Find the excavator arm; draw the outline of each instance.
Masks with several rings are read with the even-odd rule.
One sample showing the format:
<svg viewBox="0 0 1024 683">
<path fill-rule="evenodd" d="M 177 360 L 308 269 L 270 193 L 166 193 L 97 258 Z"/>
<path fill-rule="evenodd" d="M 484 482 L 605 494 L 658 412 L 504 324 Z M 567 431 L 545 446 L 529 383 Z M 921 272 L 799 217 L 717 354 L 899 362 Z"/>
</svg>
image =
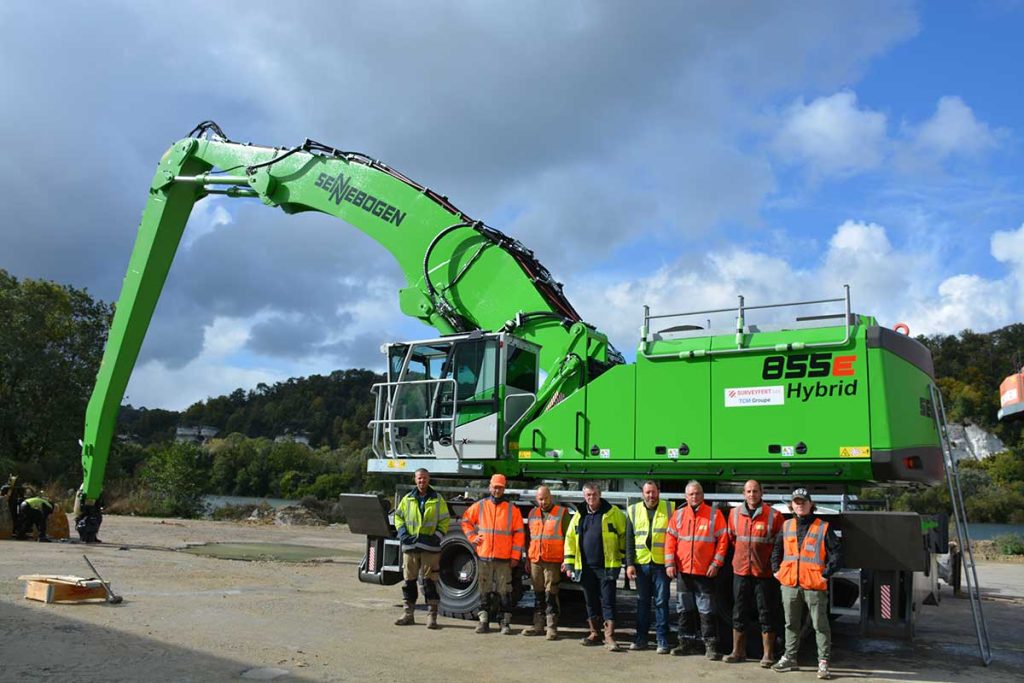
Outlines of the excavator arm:
<svg viewBox="0 0 1024 683">
<path fill-rule="evenodd" d="M 102 489 L 106 463 L 120 405 L 156 305 L 193 206 L 208 195 L 257 199 L 288 214 L 314 210 L 338 217 L 372 237 L 393 255 L 404 273 L 406 286 L 399 291 L 400 310 L 445 334 L 475 331 L 510 331 L 540 347 L 540 366 L 549 374 L 534 406 L 560 391 L 567 394 L 584 382 L 584 374 L 577 371 L 584 361 L 602 368 L 624 362 L 620 354 L 592 327 L 584 323 L 547 270 L 519 242 L 467 216 L 444 197 L 420 185 L 382 163 L 360 153 L 346 152 L 309 140 L 294 148 L 273 148 L 233 142 L 212 122 L 205 122 L 167 150 L 157 168 L 122 287 L 94 391 L 87 408 L 82 457 L 84 476 L 81 498 L 86 506 L 94 504 Z M 591 338 L 597 343 L 580 345 L 580 338 Z"/>
</svg>

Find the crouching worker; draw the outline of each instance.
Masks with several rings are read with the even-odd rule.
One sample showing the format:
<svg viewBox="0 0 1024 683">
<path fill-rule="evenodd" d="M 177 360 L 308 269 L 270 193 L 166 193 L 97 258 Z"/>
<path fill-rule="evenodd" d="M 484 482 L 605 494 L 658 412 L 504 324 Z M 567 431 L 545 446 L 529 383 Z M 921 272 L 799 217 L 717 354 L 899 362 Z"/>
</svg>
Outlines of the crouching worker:
<svg viewBox="0 0 1024 683">
<path fill-rule="evenodd" d="M 19 540 L 25 540 L 34 525 L 37 530 L 37 541 L 42 542 L 50 542 L 46 532 L 48 519 L 53 509 L 53 505 L 42 493 L 35 496 L 28 498 L 20 503 L 18 512 L 16 536 Z"/>
<path fill-rule="evenodd" d="M 806 606 L 816 637 L 818 663 L 817 678 L 831 679 L 829 664 L 831 645 L 831 634 L 829 621 L 828 578 L 841 567 L 842 559 L 840 542 L 830 524 L 814 514 L 815 506 L 807 490 L 800 487 L 792 492 L 791 503 L 795 516 L 784 523 L 781 534 L 777 538 L 771 558 L 775 576 L 780 581 L 785 619 L 785 653 L 772 668 L 779 672 L 796 671 L 803 613 Z"/>
<path fill-rule="evenodd" d="M 447 503 L 429 486 L 430 476 L 426 469 L 420 468 L 415 473 L 415 489 L 401 499 L 395 511 L 395 524 L 403 551 L 403 574 L 405 582 L 402 588 L 404 613 L 394 624 L 399 625 L 414 625 L 414 611 L 418 596 L 417 579 L 422 576 L 424 587 L 424 596 L 428 606 L 427 629 L 440 629 L 437 621 L 439 601 L 437 586 L 441 542 L 449 527 L 450 519 Z"/>
<path fill-rule="evenodd" d="M 557 640 L 557 625 L 560 608 L 559 601 L 559 587 L 561 579 L 561 565 L 563 561 L 565 532 L 570 518 L 565 507 L 554 504 L 549 487 L 543 485 L 538 487 L 536 494 L 536 506 L 530 513 L 527 521 L 530 534 L 528 553 L 529 571 L 535 596 L 534 625 L 523 630 L 522 635 L 532 636 L 546 633 L 547 640 Z"/>
</svg>

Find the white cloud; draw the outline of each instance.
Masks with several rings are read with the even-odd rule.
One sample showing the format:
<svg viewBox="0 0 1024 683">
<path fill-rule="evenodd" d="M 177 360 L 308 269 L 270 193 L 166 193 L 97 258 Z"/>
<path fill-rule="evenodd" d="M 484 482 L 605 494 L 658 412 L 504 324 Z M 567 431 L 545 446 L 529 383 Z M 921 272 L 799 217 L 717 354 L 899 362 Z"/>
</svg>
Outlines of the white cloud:
<svg viewBox="0 0 1024 683">
<path fill-rule="evenodd" d="M 990 279 L 974 274 L 961 274 L 936 281 L 936 273 L 942 272 L 939 254 L 918 249 L 913 245 L 894 247 L 882 225 L 848 220 L 836 228 L 817 265 L 800 269 L 785 260 L 750 249 L 729 248 L 663 267 L 648 277 L 615 280 L 594 278 L 584 284 L 579 309 L 621 349 L 635 349 L 644 304 L 650 305 L 652 314 L 734 307 L 741 293 L 749 305 L 836 298 L 842 296 L 842 284 L 850 284 L 854 312 L 875 316 L 883 327 L 903 322 L 910 326 L 912 334 L 955 334 L 964 329 L 991 330 L 1014 322 L 1019 314 L 1014 302 L 1018 300 L 1010 279 Z M 1024 228 L 993 236 L 993 254 L 1014 264 L 1017 281 L 1024 282 L 1024 232 Z M 792 309 L 753 311 L 747 317 L 748 324 L 771 325 L 793 317 Z M 713 318 L 711 328 L 726 332 L 735 315 L 730 312 Z M 841 304 L 823 305 L 821 311 L 802 311 L 795 315 L 841 311 Z M 702 323 L 702 319 L 662 323 L 654 330 L 681 322 Z"/>
<path fill-rule="evenodd" d="M 918 152 L 940 160 L 956 155 L 975 156 L 997 147 L 997 138 L 1002 132 L 995 131 L 987 124 L 977 119 L 973 111 L 959 96 L 946 96 L 939 99 L 934 115 L 911 132 L 911 142 Z"/>
<path fill-rule="evenodd" d="M 872 169 L 880 165 L 885 155 L 887 140 L 887 119 L 885 114 L 858 107 L 856 94 L 850 91 L 842 91 L 826 97 L 820 97 L 807 104 L 800 100 L 790 106 L 773 143 L 775 151 L 790 161 L 804 161 L 815 175 L 846 176 Z"/>
</svg>

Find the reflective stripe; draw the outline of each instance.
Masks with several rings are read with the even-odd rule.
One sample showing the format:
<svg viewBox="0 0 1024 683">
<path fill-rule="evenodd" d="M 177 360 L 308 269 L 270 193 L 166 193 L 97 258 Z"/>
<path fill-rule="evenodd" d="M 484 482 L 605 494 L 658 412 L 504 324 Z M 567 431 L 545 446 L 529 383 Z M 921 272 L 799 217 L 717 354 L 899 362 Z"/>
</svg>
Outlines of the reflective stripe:
<svg viewBox="0 0 1024 683">
<path fill-rule="evenodd" d="M 740 541 L 744 542 L 753 543 L 769 544 L 774 543 L 772 539 L 768 537 L 758 536 L 745 536 L 737 535 L 735 538 L 736 541 Z"/>
<path fill-rule="evenodd" d="M 703 542 L 714 543 L 716 539 L 710 536 L 678 536 L 679 541 Z"/>
</svg>

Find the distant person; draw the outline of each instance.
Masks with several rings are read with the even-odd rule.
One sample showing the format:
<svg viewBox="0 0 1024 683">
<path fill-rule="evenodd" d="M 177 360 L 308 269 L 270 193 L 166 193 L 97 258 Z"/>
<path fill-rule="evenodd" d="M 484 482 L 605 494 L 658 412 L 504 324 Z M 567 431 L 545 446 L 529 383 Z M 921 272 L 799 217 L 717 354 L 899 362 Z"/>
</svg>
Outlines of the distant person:
<svg viewBox="0 0 1024 683">
<path fill-rule="evenodd" d="M 548 640 L 557 640 L 557 628 L 560 611 L 559 594 L 566 531 L 570 520 L 570 514 L 565 507 L 554 504 L 549 486 L 540 485 L 534 495 L 537 505 L 529 514 L 527 523 L 530 534 L 528 553 L 529 571 L 535 596 L 535 605 L 533 625 L 522 631 L 522 635 L 531 636 L 545 634 Z"/>
<path fill-rule="evenodd" d="M 731 509 L 728 521 L 728 534 L 734 549 L 732 565 L 733 571 L 733 650 L 723 658 L 726 663 L 744 662 L 746 658 L 746 630 L 748 626 L 748 615 L 755 604 L 762 636 L 763 656 L 759 664 L 765 668 L 771 667 L 774 661 L 776 605 L 776 581 L 773 576 L 771 558 L 776 538 L 781 531 L 784 520 L 783 515 L 764 502 L 761 484 L 754 479 L 744 483 L 744 503 Z"/>
<path fill-rule="evenodd" d="M 781 585 L 782 601 L 785 617 L 785 653 L 772 668 L 779 673 L 798 670 L 797 655 L 799 647 L 803 614 L 806 606 L 815 633 L 818 658 L 817 678 L 830 679 L 831 634 L 829 621 L 828 580 L 842 565 L 841 544 L 830 524 L 815 514 L 816 508 L 806 488 L 798 488 L 791 494 L 791 508 L 796 515 L 784 523 L 781 534 L 777 537 L 771 557 L 772 567 Z"/>
<path fill-rule="evenodd" d="M 726 522 L 721 512 L 705 503 L 703 488 L 699 482 L 690 481 L 685 488 L 686 504 L 677 509 L 670 520 L 666 545 L 667 574 L 670 579 L 678 576 L 677 587 L 679 606 L 679 644 L 671 653 L 675 655 L 700 654 L 700 637 L 703 641 L 705 656 L 710 660 L 720 659 L 714 608 L 715 588 L 714 579 L 724 564 L 728 547 Z M 698 637 L 698 614 L 701 633 Z"/>
<path fill-rule="evenodd" d="M 582 645 L 594 646 L 602 644 L 601 626 L 603 618 L 604 645 L 607 650 L 617 652 L 621 650 L 615 639 L 616 600 L 617 582 L 626 546 L 626 516 L 619 508 L 602 499 L 600 487 L 595 483 L 589 482 L 582 485 L 584 502 L 577 505 L 566 534 L 563 570 L 572 572 L 583 588 L 588 619 L 589 633 L 581 641 Z"/>
<path fill-rule="evenodd" d="M 525 536 L 523 519 L 518 507 L 504 495 L 507 482 L 505 475 L 495 474 L 491 477 L 489 487 L 490 495 L 470 506 L 462 516 L 461 526 L 468 540 L 474 547 L 478 557 L 478 580 L 480 588 L 481 606 L 476 634 L 489 632 L 490 611 L 496 607 L 501 610 L 501 634 L 511 635 L 511 615 L 513 607 L 512 570 L 520 562 L 524 550 Z"/>
<path fill-rule="evenodd" d="M 40 493 L 21 502 L 18 513 L 18 522 L 16 536 L 19 540 L 26 540 L 29 533 L 34 525 L 37 531 L 37 541 L 42 542 L 50 542 L 47 533 L 47 523 L 49 516 L 53 510 L 53 504 L 46 498 L 44 494 Z"/>
<path fill-rule="evenodd" d="M 416 488 L 401 499 L 393 516 L 403 552 L 403 577 L 405 582 L 402 588 L 404 613 L 394 624 L 401 626 L 414 624 L 414 612 L 418 597 L 417 578 L 423 578 L 424 596 L 428 606 L 427 629 L 440 629 L 437 621 L 439 602 L 437 583 L 440 564 L 440 545 L 450 526 L 450 514 L 445 500 L 429 485 L 430 477 L 429 471 L 421 467 L 413 474 Z"/>
<path fill-rule="evenodd" d="M 668 523 L 674 511 L 674 504 L 660 500 L 660 489 L 657 483 L 649 480 L 642 485 L 643 500 L 628 507 L 627 518 L 626 553 L 626 577 L 635 582 L 637 594 L 636 631 L 630 650 L 647 650 L 652 598 L 654 605 L 657 654 L 670 654 L 669 640 L 670 582 L 666 572 L 665 549 Z"/>
</svg>

